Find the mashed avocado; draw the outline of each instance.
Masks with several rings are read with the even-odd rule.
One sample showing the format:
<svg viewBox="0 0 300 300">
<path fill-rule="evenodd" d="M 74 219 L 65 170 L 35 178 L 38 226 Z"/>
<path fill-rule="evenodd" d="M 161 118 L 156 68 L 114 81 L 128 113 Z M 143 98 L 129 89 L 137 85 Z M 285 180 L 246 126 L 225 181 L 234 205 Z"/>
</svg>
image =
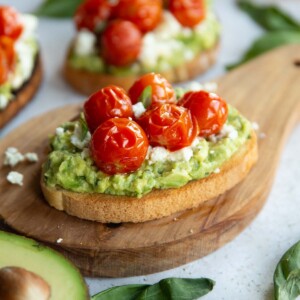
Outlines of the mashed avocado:
<svg viewBox="0 0 300 300">
<path fill-rule="evenodd" d="M 149 149 L 149 155 L 140 168 L 136 172 L 125 174 L 108 175 L 98 170 L 89 154 L 88 146 L 90 137 L 84 119 L 73 122 L 67 122 L 57 129 L 57 133 L 51 140 L 51 146 L 52 150 L 43 168 L 45 183 L 52 187 L 61 187 L 68 190 L 85 193 L 104 193 L 114 195 L 123 195 L 140 197 L 154 189 L 165 189 L 169 188 L 180 187 L 192 180 L 204 178 L 214 172 L 219 172 L 218 168 L 222 168 L 222 164 L 232 156 L 246 141 L 250 137 L 251 129 L 251 124 L 233 108 L 229 106 L 229 115 L 227 121 L 222 130 L 218 135 L 211 136 L 207 139 L 201 138 L 196 138 L 192 145 L 179 151 L 188 151 L 191 155 L 187 157 L 178 152 L 169 152 L 169 156 L 166 156 L 162 159 L 154 159 L 154 151 L 158 150 L 155 148 Z"/>
<path fill-rule="evenodd" d="M 175 19 L 170 12 L 164 12 L 164 21 L 155 30 L 144 35 L 142 49 L 140 55 L 135 63 L 131 65 L 123 67 L 118 67 L 106 64 L 102 58 L 97 53 L 96 45 L 91 49 L 90 53 L 81 54 L 76 52 L 76 47 L 74 47 L 69 56 L 69 63 L 73 68 L 98 73 L 105 73 L 117 76 L 124 76 L 132 74 L 140 75 L 149 72 L 161 72 L 181 65 L 185 62 L 191 60 L 203 51 L 210 49 L 215 46 L 219 38 L 220 32 L 220 25 L 215 15 L 211 11 L 209 7 L 205 20 L 192 29 L 183 27 Z"/>
</svg>

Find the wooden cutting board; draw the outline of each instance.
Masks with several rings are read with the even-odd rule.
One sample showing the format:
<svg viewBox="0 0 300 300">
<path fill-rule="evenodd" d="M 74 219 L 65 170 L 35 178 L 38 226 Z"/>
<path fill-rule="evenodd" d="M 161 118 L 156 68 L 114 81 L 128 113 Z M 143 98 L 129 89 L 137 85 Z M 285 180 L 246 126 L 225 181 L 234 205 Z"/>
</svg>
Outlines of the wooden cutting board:
<svg viewBox="0 0 300 300">
<path fill-rule="evenodd" d="M 10 185 L 5 178 L 10 169 L 0 164 L 0 215 L 4 222 L 15 231 L 43 242 L 62 252 L 74 262 L 86 275 L 97 276 L 117 277 L 147 274 L 169 269 L 197 259 L 212 252 L 231 240 L 247 226 L 258 213 L 264 204 L 271 187 L 281 151 L 291 130 L 299 119 L 300 111 L 300 46 L 288 46 L 269 53 L 219 79 L 219 93 L 230 103 L 237 107 L 249 120 L 257 122 L 260 126 L 259 153 L 259 161 L 246 179 L 231 190 L 220 196 L 204 203 L 196 209 L 190 210 L 158 220 L 137 224 L 104 224 L 77 219 L 50 207 L 44 200 L 39 185 L 41 165 L 47 154 L 48 136 L 63 122 L 74 117 L 81 110 L 78 105 L 68 106 L 51 111 L 29 121 L 7 135 L 0 143 L 0 156 L 10 146 L 16 147 L 22 152 L 38 152 L 40 160 L 37 164 L 22 163 L 13 169 L 25 175 L 23 187 Z M 59 244 L 58 239 L 63 239 Z"/>
</svg>

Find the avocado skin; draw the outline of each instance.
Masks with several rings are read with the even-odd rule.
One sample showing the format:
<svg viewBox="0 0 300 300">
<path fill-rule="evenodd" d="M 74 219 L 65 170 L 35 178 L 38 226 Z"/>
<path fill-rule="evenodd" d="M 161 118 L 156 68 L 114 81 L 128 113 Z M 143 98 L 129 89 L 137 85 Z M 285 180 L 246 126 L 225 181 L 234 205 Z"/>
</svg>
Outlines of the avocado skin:
<svg viewBox="0 0 300 300">
<path fill-rule="evenodd" d="M 67 299 L 78 300 L 85 300 L 89 299 L 87 287 L 83 278 L 78 269 L 62 255 L 55 251 L 31 239 L 2 231 L 0 231 L 0 268 L 11 266 L 24 268 L 44 279 L 51 286 L 51 296 L 50 300 L 63 300 Z"/>
</svg>

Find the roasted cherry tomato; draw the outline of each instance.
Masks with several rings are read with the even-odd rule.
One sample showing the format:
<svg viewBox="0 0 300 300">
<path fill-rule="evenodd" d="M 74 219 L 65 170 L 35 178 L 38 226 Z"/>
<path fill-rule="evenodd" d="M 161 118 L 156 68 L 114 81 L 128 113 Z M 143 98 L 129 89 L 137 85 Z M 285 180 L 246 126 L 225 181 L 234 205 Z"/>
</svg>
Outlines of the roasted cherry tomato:
<svg viewBox="0 0 300 300">
<path fill-rule="evenodd" d="M 118 4 L 114 10 L 114 15 L 118 18 L 128 20 L 132 22 L 143 32 L 151 31 L 157 26 L 161 19 L 162 13 L 162 6 L 163 8 L 162 0 L 119 0 Z"/>
<path fill-rule="evenodd" d="M 170 0 L 169 3 L 169 8 L 172 13 L 179 22 L 184 26 L 189 27 L 193 27 L 198 24 L 205 18 L 206 12 L 205 1 L 203 0 Z"/>
<path fill-rule="evenodd" d="M 178 106 L 174 104 L 163 104 L 163 105 L 155 107 L 145 112 L 138 120 L 138 121 L 144 129 L 148 135 L 151 146 L 163 146 L 172 151 L 178 150 L 191 144 L 198 133 L 198 127 L 196 119 L 191 114 L 189 110 L 183 107 Z"/>
<path fill-rule="evenodd" d="M 180 100 L 178 104 L 183 106 L 187 108 L 191 111 L 192 115 L 196 117 L 200 130 L 199 135 L 205 137 L 219 132 L 226 121 L 228 113 L 227 103 L 221 98 L 218 95 L 204 91 L 187 92 Z"/>
<path fill-rule="evenodd" d="M 92 136 L 91 147 L 92 156 L 98 168 L 107 174 L 126 173 L 137 170 L 142 164 L 147 154 L 149 143 L 146 135 L 143 129 L 134 121 L 124 118 L 111 118 L 100 125 Z"/>
<path fill-rule="evenodd" d="M 9 71 L 8 61 L 7 60 L 6 54 L 0 47 L 0 85 L 2 84 L 8 79 Z"/>
<path fill-rule="evenodd" d="M 118 66 L 124 66 L 133 63 L 137 58 L 139 54 L 141 49 L 142 39 L 142 35 L 140 30 L 132 22 L 124 20 L 115 20 L 107 26 L 103 34 L 101 39 L 102 51 L 102 55 L 107 63 Z"/>
<path fill-rule="evenodd" d="M 23 30 L 23 26 L 20 17 L 19 13 L 12 7 L 6 6 L 0 6 L 0 33 L 1 37 L 3 35 L 11 38 L 15 40 L 20 36 Z"/>
<path fill-rule="evenodd" d="M 101 30 L 104 27 L 105 23 L 111 15 L 113 7 L 110 0 L 87 0 L 79 6 L 75 14 L 74 19 L 78 30 L 85 28 L 93 32 Z"/>
<path fill-rule="evenodd" d="M 4 36 L 0 36 L 0 47 L 1 49 L 5 54 L 7 61 L 7 65 L 9 69 L 9 70 L 13 70 L 15 65 L 16 58 L 16 54 L 14 48 L 14 40 L 8 37 Z"/>
<path fill-rule="evenodd" d="M 90 131 L 94 132 L 100 124 L 109 119 L 113 117 L 132 117 L 133 114 L 131 101 L 127 95 L 124 89 L 113 85 L 111 85 L 103 88 L 89 97 L 89 99 L 85 102 L 84 107 L 84 114 Z"/>
<path fill-rule="evenodd" d="M 175 93 L 170 83 L 163 77 L 159 74 L 153 73 L 148 73 L 139 78 L 131 87 L 128 92 L 130 98 L 133 104 L 141 101 L 147 109 L 150 106 L 155 106 L 160 105 L 166 103 L 175 103 L 176 100 Z"/>
</svg>

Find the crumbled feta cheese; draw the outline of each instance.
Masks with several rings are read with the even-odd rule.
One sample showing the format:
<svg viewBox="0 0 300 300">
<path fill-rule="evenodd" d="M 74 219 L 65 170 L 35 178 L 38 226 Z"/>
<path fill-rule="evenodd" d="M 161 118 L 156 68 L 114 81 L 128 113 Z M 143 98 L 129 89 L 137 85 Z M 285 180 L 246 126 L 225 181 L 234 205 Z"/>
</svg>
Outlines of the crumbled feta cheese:
<svg viewBox="0 0 300 300">
<path fill-rule="evenodd" d="M 215 93 L 216 92 L 218 88 L 218 84 L 215 82 L 207 82 L 203 84 L 203 89 L 208 92 L 213 93 Z"/>
<path fill-rule="evenodd" d="M 261 139 L 265 139 L 266 138 L 266 134 L 262 132 L 262 133 L 259 134 L 259 138 Z"/>
<path fill-rule="evenodd" d="M 225 124 L 219 133 L 215 135 L 210 135 L 208 138 L 209 141 L 215 143 L 222 139 L 226 137 L 232 139 L 236 139 L 238 136 L 238 131 L 231 125 L 229 125 Z"/>
<path fill-rule="evenodd" d="M 74 50 L 75 54 L 83 56 L 93 54 L 96 52 L 96 35 L 93 33 L 86 29 L 83 29 L 79 31 L 76 37 L 74 45 Z"/>
<path fill-rule="evenodd" d="M 16 166 L 18 163 L 24 161 L 24 156 L 19 152 L 17 148 L 11 147 L 10 147 L 6 149 L 4 156 L 4 165 L 8 165 L 12 167 Z"/>
<path fill-rule="evenodd" d="M 29 14 L 21 14 L 20 17 L 20 19 L 23 25 L 23 29 L 22 34 L 20 38 L 23 39 L 28 38 L 26 37 L 32 36 L 37 29 L 38 25 L 38 21 L 37 17 L 34 16 Z"/>
<path fill-rule="evenodd" d="M 57 128 L 56 129 L 56 135 L 60 136 L 64 134 L 64 128 L 60 127 L 59 127 Z"/>
<path fill-rule="evenodd" d="M 259 124 L 256 122 L 252 122 L 252 126 L 253 130 L 258 131 L 259 129 Z"/>
<path fill-rule="evenodd" d="M 25 154 L 25 158 L 30 162 L 37 162 L 38 160 L 38 155 L 36 153 L 30 152 Z"/>
<path fill-rule="evenodd" d="M 62 238 L 58 238 L 56 242 L 56 243 L 60 244 L 63 240 Z"/>
<path fill-rule="evenodd" d="M 22 186 L 23 184 L 23 180 L 24 176 L 20 173 L 19 172 L 11 171 L 7 176 L 7 180 L 12 184 L 14 184 Z"/>
<path fill-rule="evenodd" d="M 7 105 L 9 101 L 9 97 L 8 99 L 5 95 L 0 95 L 0 110 L 5 108 Z"/>
<path fill-rule="evenodd" d="M 136 117 L 134 118 L 139 118 L 146 110 L 146 109 L 143 104 L 142 102 L 138 102 L 132 106 L 134 116 Z"/>
<path fill-rule="evenodd" d="M 83 149 L 87 147 L 91 139 L 91 135 L 90 132 L 87 132 L 84 138 L 82 139 L 83 131 L 82 126 L 78 123 L 76 123 L 74 132 L 72 136 L 71 137 L 71 143 L 79 149 Z"/>
<path fill-rule="evenodd" d="M 220 168 L 216 168 L 216 169 L 212 172 L 216 174 L 220 173 Z"/>
<path fill-rule="evenodd" d="M 152 148 L 150 153 L 149 156 L 149 163 L 152 164 L 156 162 L 169 161 L 181 161 L 183 160 L 188 162 L 193 155 L 193 151 L 191 147 L 186 147 L 179 150 L 175 151 L 172 152 L 163 147 L 158 146 Z"/>
</svg>

